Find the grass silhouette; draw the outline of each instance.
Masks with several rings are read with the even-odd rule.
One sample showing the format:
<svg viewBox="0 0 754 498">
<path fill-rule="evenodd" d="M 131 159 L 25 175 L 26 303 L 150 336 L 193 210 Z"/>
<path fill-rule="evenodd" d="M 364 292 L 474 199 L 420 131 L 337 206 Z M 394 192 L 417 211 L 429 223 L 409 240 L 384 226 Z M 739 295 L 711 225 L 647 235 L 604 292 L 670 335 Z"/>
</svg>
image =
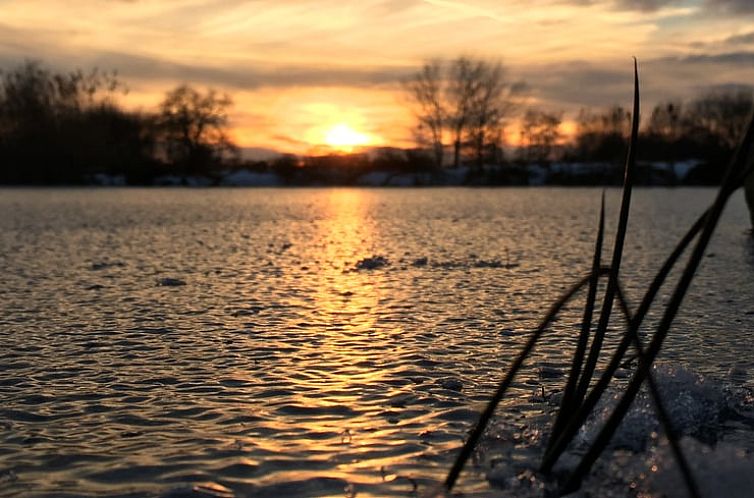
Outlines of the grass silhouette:
<svg viewBox="0 0 754 498">
<path fill-rule="evenodd" d="M 548 312 L 516 357 L 476 423 L 450 470 L 444 483 L 445 491 L 451 491 L 466 463 L 515 377 L 549 326 L 566 304 L 575 298 L 584 287 L 588 288 L 581 327 L 562 399 L 554 421 L 540 467 L 542 473 L 549 474 L 557 461 L 572 441 L 610 385 L 614 375 L 620 366 L 625 365 L 629 348 L 634 346 L 638 363 L 616 406 L 580 461 L 560 489 L 561 495 L 576 491 L 610 441 L 642 386 L 646 382 L 658 418 L 685 483 L 689 496 L 699 498 L 699 490 L 691 470 L 678 442 L 678 436 L 664 407 L 651 369 L 669 332 L 729 198 L 742 185 L 754 168 L 754 117 L 752 118 L 720 185 L 714 202 L 687 231 L 664 262 L 646 290 L 637 310 L 633 313 L 628 309 L 620 278 L 620 268 L 628 223 L 636 160 L 640 101 L 638 65 L 634 59 L 634 94 L 631 137 L 626 161 L 621 208 L 610 267 L 601 266 L 605 219 L 603 195 L 591 272 L 581 278 L 551 306 Z M 642 346 L 638 332 L 663 285 L 681 257 L 696 242 L 647 347 Z M 600 376 L 592 383 L 596 366 L 603 354 L 602 345 L 616 300 L 627 323 L 618 345 Z M 599 279 L 607 276 L 607 284 L 587 358 L 585 358 L 596 307 L 596 298 Z"/>
</svg>

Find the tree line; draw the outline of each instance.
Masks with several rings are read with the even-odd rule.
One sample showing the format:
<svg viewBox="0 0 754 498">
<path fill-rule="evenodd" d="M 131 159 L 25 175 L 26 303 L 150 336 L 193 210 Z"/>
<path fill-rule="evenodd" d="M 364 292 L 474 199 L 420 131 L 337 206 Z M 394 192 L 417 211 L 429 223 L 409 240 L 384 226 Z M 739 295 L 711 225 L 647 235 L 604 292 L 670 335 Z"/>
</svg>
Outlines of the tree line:
<svg viewBox="0 0 754 498">
<path fill-rule="evenodd" d="M 55 184 L 86 183 L 96 174 L 124 175 L 129 183 L 138 184 L 147 183 L 160 174 L 208 174 L 234 158 L 236 149 L 227 136 L 229 97 L 211 90 L 201 92 L 183 84 L 167 93 L 155 112 L 126 111 L 117 104 L 116 97 L 128 91 L 115 72 L 88 71 L 56 72 L 35 61 L 28 61 L 19 66 L 0 74 L 0 184 Z"/>
<path fill-rule="evenodd" d="M 436 165 L 457 167 L 466 162 L 472 174 L 484 164 L 538 164 L 546 167 L 554 162 L 620 162 L 627 148 L 631 122 L 631 111 L 617 104 L 603 110 L 581 109 L 575 120 L 575 131 L 571 137 L 566 137 L 562 129 L 564 112 L 544 110 L 525 105 L 528 86 L 523 82 L 510 79 L 502 63 L 467 57 L 460 57 L 450 62 L 429 60 L 406 83 L 406 92 L 416 112 L 416 135 L 419 142 L 431 153 Z M 751 86 L 706 91 L 688 101 L 673 99 L 659 103 L 650 112 L 641 129 L 640 156 L 643 161 L 670 162 L 696 160 L 701 163 L 692 180 L 696 183 L 713 183 L 719 180 L 722 170 L 741 136 L 754 108 L 754 100 Z M 502 139 L 504 128 L 514 120 L 518 120 L 518 147 L 508 149 L 508 157 L 502 155 Z M 449 153 L 453 156 L 450 162 L 445 156 Z"/>
<path fill-rule="evenodd" d="M 568 137 L 563 131 L 563 112 L 543 110 L 526 105 L 529 87 L 525 83 L 511 78 L 502 62 L 464 56 L 448 61 L 428 60 L 402 85 L 416 119 L 416 150 L 385 149 L 368 153 L 306 157 L 287 155 L 268 161 L 243 161 L 228 133 L 232 98 L 211 89 L 202 92 L 184 83 L 167 92 L 156 109 L 149 111 L 127 111 L 118 104 L 118 98 L 129 91 L 114 72 L 56 71 L 31 60 L 0 74 L 0 184 L 65 184 L 88 183 L 97 174 L 120 175 L 130 184 L 149 184 L 161 176 L 218 178 L 226 170 L 244 168 L 259 173 L 272 173 L 288 184 L 352 184 L 362 175 L 377 171 L 393 174 L 420 173 L 431 176 L 451 168 L 466 167 L 470 182 L 525 183 L 524 170 L 534 163 L 546 168 L 554 162 L 620 162 L 626 150 L 631 118 L 630 111 L 618 105 L 602 110 L 581 109 L 575 120 L 575 132 Z M 751 87 L 706 92 L 689 101 L 670 100 L 657 104 L 643 121 L 640 142 L 641 160 L 671 162 L 692 159 L 702 162 L 691 179 L 695 183 L 715 183 L 754 106 Z M 517 148 L 504 143 L 505 131 L 514 121 L 518 123 Z"/>
</svg>

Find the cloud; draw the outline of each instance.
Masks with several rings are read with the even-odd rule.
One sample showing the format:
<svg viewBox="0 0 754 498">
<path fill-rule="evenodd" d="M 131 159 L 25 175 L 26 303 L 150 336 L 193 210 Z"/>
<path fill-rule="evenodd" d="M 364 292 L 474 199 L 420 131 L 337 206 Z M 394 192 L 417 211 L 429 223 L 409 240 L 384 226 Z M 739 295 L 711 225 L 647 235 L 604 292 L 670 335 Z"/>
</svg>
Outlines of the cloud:
<svg viewBox="0 0 754 498">
<path fill-rule="evenodd" d="M 619 8 L 629 10 L 637 10 L 647 12 L 652 12 L 662 8 L 682 3 L 682 0 L 617 0 L 615 5 Z"/>
<path fill-rule="evenodd" d="M 728 14 L 754 14 L 754 1 L 750 0 L 706 0 L 705 5 L 712 10 Z"/>
<path fill-rule="evenodd" d="M 723 43 L 730 45 L 741 45 L 754 44 L 754 31 L 747 33 L 736 35 L 731 36 L 725 39 Z"/>
<path fill-rule="evenodd" d="M 601 108 L 615 104 L 626 106 L 630 105 L 633 85 L 632 64 L 628 60 L 623 63 L 599 63 L 576 61 L 516 68 L 516 73 L 531 83 L 533 101 L 532 105 L 550 109 L 563 109 L 572 116 L 579 108 Z M 678 57 L 660 57 L 639 61 L 643 112 L 647 113 L 657 102 L 671 98 L 692 98 L 702 92 L 718 89 L 745 88 L 750 87 L 754 78 L 754 52 L 741 51 L 715 54 L 700 54 Z"/>
<path fill-rule="evenodd" d="M 687 63 L 735 65 L 746 65 L 750 66 L 754 65 L 754 52 L 744 51 L 734 52 L 711 54 L 697 54 L 681 57 L 667 58 L 661 59 L 665 61 L 677 63 Z"/>
<path fill-rule="evenodd" d="M 737 83 L 722 83 L 715 85 L 709 85 L 705 87 L 705 90 L 715 93 L 718 92 L 731 93 L 740 92 L 752 92 L 754 89 L 754 85 L 749 84 Z"/>
<path fill-rule="evenodd" d="M 106 70 L 117 70 L 124 80 L 187 82 L 246 90 L 273 87 L 277 88 L 307 86 L 317 87 L 332 86 L 371 87 L 397 85 L 416 69 L 410 67 L 386 65 L 373 67 L 308 64 L 273 66 L 267 63 L 254 64 L 251 60 L 239 65 L 223 64 L 184 64 L 165 59 L 123 52 L 103 51 L 84 54 L 73 54 L 56 51 L 48 47 L 42 50 L 19 43 L 0 43 L 0 68 L 7 68 L 17 65 L 27 58 L 39 59 L 46 63 L 52 61 L 58 69 L 67 70 L 77 67 L 99 67 Z M 66 67 L 63 61 L 70 61 Z"/>
<path fill-rule="evenodd" d="M 288 135 L 282 134 L 274 134 L 271 138 L 279 142 L 298 147 L 307 147 L 311 144 L 305 141 Z"/>
<path fill-rule="evenodd" d="M 618 10 L 622 10 L 648 12 L 653 12 L 663 8 L 684 3 L 684 0 L 565 0 L 565 3 L 580 6 L 591 6 L 606 5 Z"/>
<path fill-rule="evenodd" d="M 630 95 L 633 82 L 630 66 L 626 64 L 624 68 L 614 65 L 607 67 L 582 61 L 567 62 L 519 68 L 516 73 L 521 75 L 524 80 L 530 82 L 532 95 L 537 100 L 543 103 L 547 107 L 557 107 L 572 110 L 581 107 L 599 107 L 620 102 Z"/>
<path fill-rule="evenodd" d="M 568 4 L 584 6 L 610 5 L 614 8 L 621 10 L 631 10 L 645 12 L 654 12 L 667 7 L 687 5 L 686 6 L 694 7 L 698 2 L 687 0 L 563 0 Z M 754 1 L 750 0 L 704 0 L 703 4 L 704 10 L 725 14 L 754 13 Z"/>
</svg>

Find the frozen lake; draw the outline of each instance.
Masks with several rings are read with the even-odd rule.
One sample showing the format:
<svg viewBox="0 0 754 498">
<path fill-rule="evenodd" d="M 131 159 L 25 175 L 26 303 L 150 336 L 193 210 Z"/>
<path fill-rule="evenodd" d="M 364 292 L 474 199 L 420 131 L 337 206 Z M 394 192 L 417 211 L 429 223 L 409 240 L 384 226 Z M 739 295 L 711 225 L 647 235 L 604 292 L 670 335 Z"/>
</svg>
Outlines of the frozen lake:
<svg viewBox="0 0 754 498">
<path fill-rule="evenodd" d="M 518 348 L 553 299 L 589 268 L 599 206 L 599 189 L 0 189 L 0 496 L 400 496 L 423 490 L 443 479 L 465 435 Z M 754 388 L 754 249 L 742 194 L 734 195 L 660 358 L 727 385 Z M 713 189 L 640 189 L 635 192 L 623 269 L 629 299 L 634 306 L 660 261 L 713 198 Z M 522 425 L 548 411 L 548 405 L 529 401 L 534 394 L 562 389 L 563 378 L 540 379 L 538 367 L 554 373 L 565 369 L 578 332 L 579 311 L 564 314 L 515 385 L 512 404 Z M 472 495 L 494 495 L 484 464 L 467 469 L 457 489 Z M 720 424 L 714 437 L 751 453 L 754 437 L 738 425 Z M 608 235 L 615 230 L 620 191 L 608 190 Z M 618 496 L 633 496 L 617 483 L 613 489 Z"/>
</svg>

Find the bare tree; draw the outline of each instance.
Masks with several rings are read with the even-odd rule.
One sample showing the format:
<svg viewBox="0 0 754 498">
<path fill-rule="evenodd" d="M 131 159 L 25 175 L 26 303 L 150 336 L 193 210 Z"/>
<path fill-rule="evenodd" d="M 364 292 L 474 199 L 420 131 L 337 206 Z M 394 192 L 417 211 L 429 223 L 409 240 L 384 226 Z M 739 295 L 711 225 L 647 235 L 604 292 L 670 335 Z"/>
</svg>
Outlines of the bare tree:
<svg viewBox="0 0 754 498">
<path fill-rule="evenodd" d="M 613 160 L 621 156 L 627 145 L 627 138 L 630 133 L 631 117 L 631 112 L 616 104 L 600 114 L 583 109 L 579 113 L 577 120 L 577 130 L 575 138 L 575 144 L 578 154 L 582 159 L 602 161 L 608 161 Z"/>
<path fill-rule="evenodd" d="M 86 73 L 81 70 L 66 72 L 54 72 L 37 61 L 27 60 L 16 68 L 5 72 L 0 71 L 0 118 L 22 124 L 27 122 L 32 126 L 38 126 L 43 119 L 52 120 L 112 103 L 116 91 L 126 92 L 125 86 L 118 80 L 116 72 L 102 72 L 97 67 Z"/>
<path fill-rule="evenodd" d="M 416 117 L 418 121 L 417 140 L 424 142 L 427 135 L 434 156 L 435 164 L 438 168 L 442 167 L 444 158 L 443 132 L 446 113 L 443 100 L 443 70 L 442 63 L 438 60 L 433 60 L 425 63 L 420 70 L 407 81 L 405 86 L 410 97 L 417 105 Z"/>
<path fill-rule="evenodd" d="M 511 114 L 517 105 L 518 98 L 525 92 L 526 86 L 523 82 L 509 82 L 506 77 L 506 72 L 501 62 L 491 63 L 484 61 L 477 61 L 475 73 L 478 79 L 471 101 L 471 117 L 467 126 L 467 132 L 470 144 L 478 167 L 482 167 L 485 157 L 485 151 L 488 145 L 495 144 L 500 139 L 505 121 Z"/>
<path fill-rule="evenodd" d="M 447 124 L 450 130 L 453 141 L 453 167 L 457 168 L 460 164 L 460 157 L 464 134 L 467 130 L 473 118 L 475 102 L 481 90 L 481 80 L 483 76 L 484 61 L 475 60 L 465 56 L 461 56 L 450 63 L 446 92 L 448 104 L 448 115 Z"/>
<path fill-rule="evenodd" d="M 159 125 L 162 131 L 166 155 L 173 163 L 183 166 L 189 174 L 196 172 L 220 160 L 224 154 L 235 149 L 226 135 L 228 124 L 227 110 L 233 102 L 228 95 L 220 95 L 212 88 L 203 94 L 187 85 L 181 85 L 168 93 L 160 106 Z"/>
<path fill-rule="evenodd" d="M 522 146 L 522 151 L 525 159 L 529 161 L 546 162 L 552 158 L 553 148 L 561 138 L 560 127 L 562 120 L 562 113 L 550 113 L 531 109 L 527 111 L 522 120 L 520 133 Z"/>
<path fill-rule="evenodd" d="M 418 124 L 416 137 L 419 144 L 430 143 L 436 164 L 442 166 L 444 153 L 444 134 L 449 134 L 453 149 L 453 166 L 458 167 L 461 162 L 461 154 L 463 146 L 469 144 L 479 166 L 484 160 L 486 151 L 491 150 L 493 156 L 497 152 L 502 136 L 502 125 L 515 106 L 515 102 L 525 88 L 524 83 L 507 81 L 504 66 L 500 63 L 465 56 L 461 56 L 446 64 L 437 60 L 426 62 L 418 72 L 407 81 L 405 87 L 411 100 L 415 105 Z"/>
<path fill-rule="evenodd" d="M 689 103 L 684 114 L 686 133 L 697 136 L 701 134 L 705 134 L 716 139 L 723 148 L 732 150 L 737 144 L 754 107 L 754 95 L 750 87 L 731 91 L 720 91 L 707 93 Z"/>
<path fill-rule="evenodd" d="M 85 181 L 94 173 L 119 172 L 128 175 L 134 170 L 148 167 L 153 152 L 148 120 L 145 116 L 123 110 L 117 104 L 117 94 L 127 91 L 114 72 L 105 72 L 98 69 L 66 71 L 53 70 L 40 62 L 27 60 L 15 67 L 0 72 L 0 182 L 19 183 L 76 183 Z"/>
<path fill-rule="evenodd" d="M 651 114 L 645 131 L 650 135 L 662 138 L 671 142 L 680 139 L 683 133 L 683 114 L 684 108 L 682 102 L 678 101 L 667 101 L 659 104 L 655 106 Z"/>
</svg>

